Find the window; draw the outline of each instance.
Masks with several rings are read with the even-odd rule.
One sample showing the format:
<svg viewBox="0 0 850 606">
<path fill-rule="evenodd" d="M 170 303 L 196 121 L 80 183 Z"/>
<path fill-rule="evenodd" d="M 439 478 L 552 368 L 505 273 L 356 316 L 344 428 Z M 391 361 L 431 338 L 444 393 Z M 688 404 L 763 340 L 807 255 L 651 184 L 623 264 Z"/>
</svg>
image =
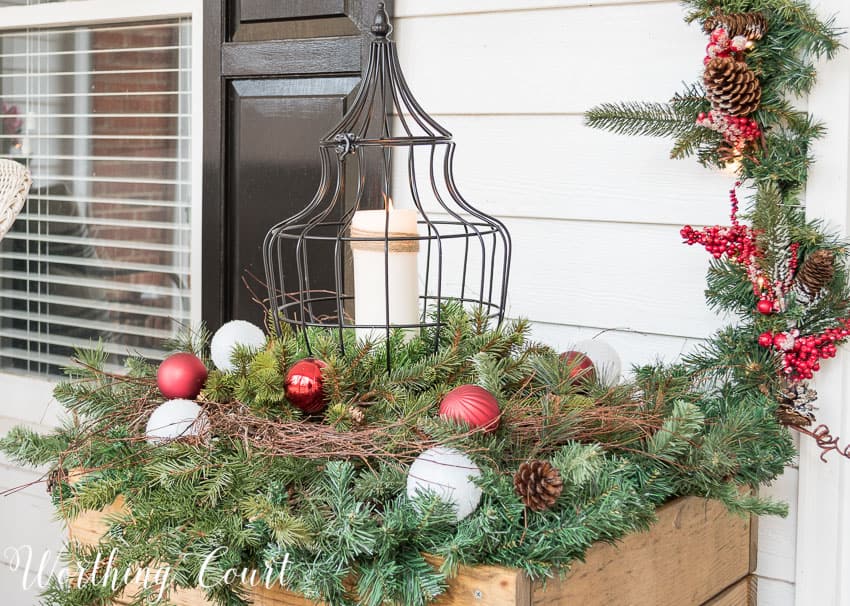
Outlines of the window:
<svg viewBox="0 0 850 606">
<path fill-rule="evenodd" d="M 192 112 L 192 21 L 187 17 L 100 24 L 83 22 L 61 27 L 36 27 L 0 32 L 0 155 L 27 164 L 34 179 L 26 207 L 0 246 L 0 370 L 53 375 L 75 349 L 102 340 L 107 350 L 120 356 L 130 350 L 152 358 L 161 357 L 162 343 L 197 315 L 192 305 L 192 249 L 197 237 L 192 203 L 196 196 Z M 139 4 L 96 0 L 72 4 L 99 7 Z M 0 1 L 0 5 L 40 3 L 34 0 Z M 45 6 L 11 10 L 40 10 Z M 60 11 L 61 2 L 48 7 Z"/>
</svg>

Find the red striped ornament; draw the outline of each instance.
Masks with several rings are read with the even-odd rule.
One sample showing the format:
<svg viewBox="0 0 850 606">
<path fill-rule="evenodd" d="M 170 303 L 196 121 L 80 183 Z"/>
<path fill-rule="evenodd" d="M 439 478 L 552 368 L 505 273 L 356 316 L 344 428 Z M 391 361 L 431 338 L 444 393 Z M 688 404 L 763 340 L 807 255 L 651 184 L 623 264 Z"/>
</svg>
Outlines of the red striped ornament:
<svg viewBox="0 0 850 606">
<path fill-rule="evenodd" d="M 441 418 L 462 422 L 474 429 L 480 428 L 489 433 L 495 431 L 498 427 L 501 413 L 498 402 L 493 394 L 480 386 L 468 384 L 455 388 L 446 395 L 440 404 L 439 413 Z"/>
</svg>

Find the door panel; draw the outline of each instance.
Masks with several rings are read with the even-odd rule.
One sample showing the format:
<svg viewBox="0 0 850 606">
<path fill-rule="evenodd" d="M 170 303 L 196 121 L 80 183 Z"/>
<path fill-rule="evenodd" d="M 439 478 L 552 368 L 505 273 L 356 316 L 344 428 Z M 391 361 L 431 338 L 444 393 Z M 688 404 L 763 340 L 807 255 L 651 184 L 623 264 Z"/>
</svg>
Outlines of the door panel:
<svg viewBox="0 0 850 606">
<path fill-rule="evenodd" d="M 266 231 L 274 224 L 304 208 L 313 197 L 320 175 L 318 141 L 342 116 L 348 99 L 360 82 L 370 36 L 363 35 L 374 16 L 379 0 L 205 0 L 204 109 L 204 186 L 203 317 L 212 330 L 231 318 L 261 322 L 261 309 L 242 282 L 248 274 L 263 278 L 261 247 Z M 251 281 L 257 294 L 264 297 L 265 285 Z"/>
<path fill-rule="evenodd" d="M 231 274 L 229 290 L 233 295 L 234 309 L 241 311 L 240 318 L 260 323 L 262 315 L 243 279 L 260 295 L 265 296 L 262 280 L 264 275 L 261 250 L 262 237 L 271 225 L 297 213 L 312 199 L 320 180 L 318 142 L 344 114 L 347 97 L 360 81 L 355 76 L 334 78 L 241 80 L 230 81 L 228 100 L 231 141 L 229 149 L 230 164 L 228 168 L 229 200 L 238 200 L 238 205 L 233 205 L 228 228 L 232 236 L 231 255 L 234 270 Z M 287 275 L 294 275 L 295 262 L 286 266 Z M 315 260 L 322 265 L 332 264 L 332 258 Z M 319 288 L 331 287 L 329 275 L 328 283 L 315 285 Z"/>
<path fill-rule="evenodd" d="M 292 0 L 288 1 L 274 0 L 239 0 L 239 18 L 241 22 L 278 20 L 300 18 L 341 16 L 345 14 L 345 0 Z"/>
<path fill-rule="evenodd" d="M 277 75 L 327 73 L 357 73 L 360 68 L 360 39 L 351 37 L 332 37 L 326 38 L 231 43 L 224 47 L 221 54 L 223 76 L 267 75 L 274 70 Z"/>
</svg>

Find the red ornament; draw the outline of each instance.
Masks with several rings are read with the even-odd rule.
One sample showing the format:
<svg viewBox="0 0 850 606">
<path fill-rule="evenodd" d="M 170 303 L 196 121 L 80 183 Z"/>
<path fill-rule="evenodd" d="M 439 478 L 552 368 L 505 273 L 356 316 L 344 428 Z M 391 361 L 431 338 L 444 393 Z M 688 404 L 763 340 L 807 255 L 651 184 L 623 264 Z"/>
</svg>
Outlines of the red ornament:
<svg viewBox="0 0 850 606">
<path fill-rule="evenodd" d="M 440 417 L 465 423 L 472 428 L 483 428 L 485 432 L 491 432 L 497 429 L 501 413 L 496 398 L 488 390 L 476 385 L 463 385 L 452 390 L 442 399 L 439 410 Z"/>
<path fill-rule="evenodd" d="M 569 376 L 573 386 L 579 386 L 596 381 L 596 371 L 592 362 L 585 354 L 575 351 L 568 351 L 560 354 L 560 359 L 569 369 Z"/>
<path fill-rule="evenodd" d="M 157 384 L 162 394 L 168 399 L 185 399 L 192 400 L 196 398 L 203 388 L 208 376 L 207 368 L 198 357 L 190 353 L 177 353 L 170 356 L 160 364 L 157 373 Z"/>
<path fill-rule="evenodd" d="M 763 332 L 759 337 L 758 342 L 761 347 L 769 348 L 773 345 L 774 341 L 774 336 L 769 332 Z"/>
<path fill-rule="evenodd" d="M 760 313 L 764 315 L 768 315 L 772 313 L 774 308 L 773 302 L 766 299 L 761 299 L 757 305 L 757 309 Z"/>
<path fill-rule="evenodd" d="M 773 343 L 774 347 L 778 350 L 785 351 L 789 351 L 793 349 L 795 341 L 795 335 L 792 333 L 779 333 L 775 335 Z"/>
<path fill-rule="evenodd" d="M 308 358 L 298 362 L 291 367 L 287 374 L 285 385 L 285 394 L 287 399 L 292 405 L 309 414 L 317 414 L 327 407 L 327 400 L 323 391 L 323 382 L 322 369 L 327 368 L 327 364 L 320 360 Z"/>
</svg>

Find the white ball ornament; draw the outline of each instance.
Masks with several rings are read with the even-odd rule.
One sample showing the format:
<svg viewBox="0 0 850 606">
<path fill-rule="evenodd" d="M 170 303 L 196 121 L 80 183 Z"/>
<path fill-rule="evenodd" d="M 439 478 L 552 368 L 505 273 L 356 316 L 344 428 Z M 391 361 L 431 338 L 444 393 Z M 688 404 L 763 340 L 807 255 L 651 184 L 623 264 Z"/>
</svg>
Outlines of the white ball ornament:
<svg viewBox="0 0 850 606">
<path fill-rule="evenodd" d="M 264 347 L 266 340 L 265 335 L 261 329 L 252 323 L 241 320 L 236 320 L 225 323 L 217 330 L 211 341 L 211 358 L 217 368 L 224 372 L 233 372 L 236 368 L 231 359 L 234 349 L 238 346 L 245 347 L 251 350 L 258 350 Z"/>
<path fill-rule="evenodd" d="M 407 496 L 412 499 L 418 493 L 430 491 L 454 506 L 458 522 L 467 517 L 477 508 L 483 492 L 471 479 L 481 477 L 480 468 L 464 453 L 448 447 L 438 446 L 425 451 L 415 459 L 410 468 L 407 480 Z"/>
<path fill-rule="evenodd" d="M 572 349 L 584 354 L 593 364 L 596 370 L 599 382 L 603 385 L 608 387 L 613 386 L 619 383 L 621 378 L 622 368 L 621 358 L 615 349 L 605 341 L 597 339 L 580 341 Z"/>
<path fill-rule="evenodd" d="M 208 417 L 201 407 L 193 401 L 182 399 L 174 399 L 165 402 L 155 409 L 151 415 L 147 424 L 146 431 L 147 441 L 152 444 L 157 444 L 180 438 L 197 436 L 205 433 L 209 425 Z"/>
</svg>

